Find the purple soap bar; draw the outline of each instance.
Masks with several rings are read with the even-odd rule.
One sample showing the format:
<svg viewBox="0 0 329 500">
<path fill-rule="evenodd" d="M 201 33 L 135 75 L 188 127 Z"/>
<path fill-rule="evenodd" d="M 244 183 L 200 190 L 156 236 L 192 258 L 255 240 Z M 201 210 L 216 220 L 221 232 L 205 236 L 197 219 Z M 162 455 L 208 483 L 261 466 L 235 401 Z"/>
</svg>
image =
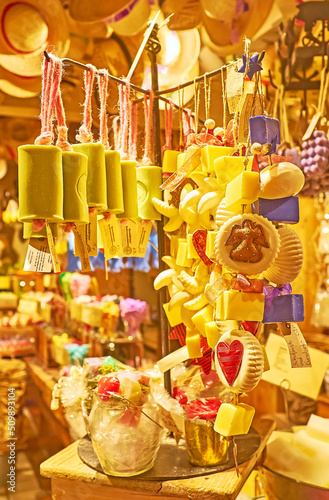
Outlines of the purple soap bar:
<svg viewBox="0 0 329 500">
<path fill-rule="evenodd" d="M 291 294 L 287 295 L 282 295 L 274 297 L 269 308 L 268 307 L 265 300 L 265 310 L 263 319 L 263 323 L 295 322 L 300 322 L 304 321 L 304 308 L 303 295 L 299 294 Z"/>
<path fill-rule="evenodd" d="M 256 202 L 252 204 L 252 213 L 260 215 L 268 219 L 269 221 L 280 222 L 288 224 L 295 224 L 299 222 L 299 200 L 297 196 L 291 196 L 283 198 L 275 199 L 269 199 L 259 198 Z"/>
<path fill-rule="evenodd" d="M 267 144 L 271 144 L 271 148 L 268 154 L 276 153 L 276 148 L 281 142 L 279 121 L 276 119 L 261 115 L 262 116 L 258 116 L 249 118 L 249 126 L 251 143 L 258 143 L 262 145 Z"/>
</svg>

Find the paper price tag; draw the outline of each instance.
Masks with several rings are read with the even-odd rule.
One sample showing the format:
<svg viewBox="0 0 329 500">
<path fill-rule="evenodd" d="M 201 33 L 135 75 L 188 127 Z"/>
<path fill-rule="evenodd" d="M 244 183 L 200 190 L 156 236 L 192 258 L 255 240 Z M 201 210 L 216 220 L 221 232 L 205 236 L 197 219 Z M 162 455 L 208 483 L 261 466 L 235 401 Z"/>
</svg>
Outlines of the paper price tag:
<svg viewBox="0 0 329 500">
<path fill-rule="evenodd" d="M 120 256 L 129 257 L 136 256 L 137 252 L 137 222 L 133 220 L 129 219 L 123 219 L 120 221 L 121 237 L 121 241 L 122 247 L 121 251 Z"/>
<path fill-rule="evenodd" d="M 287 344 L 289 351 L 291 364 L 291 368 L 311 367 L 312 365 L 309 351 L 305 340 L 302 333 L 298 327 L 297 323 L 279 323 L 279 327 Z"/>
<path fill-rule="evenodd" d="M 46 238 L 30 238 L 28 248 L 23 270 L 29 272 L 37 272 L 50 273 L 52 270 L 52 257 L 49 248 L 48 242 Z"/>
<path fill-rule="evenodd" d="M 112 214 L 110 219 L 100 219 L 98 222 L 104 248 L 105 259 L 108 260 L 113 257 L 118 256 L 122 248 L 121 239 L 121 235 L 120 230 L 116 216 Z"/>
<path fill-rule="evenodd" d="M 152 222 L 150 221 L 137 221 L 137 250 L 136 257 L 145 257 L 146 252 L 149 239 L 152 228 Z"/>
<path fill-rule="evenodd" d="M 174 434 L 177 445 L 183 434 L 183 431 L 179 429 L 177 425 L 170 412 L 166 409 L 160 404 L 158 402 L 158 406 L 160 415 L 160 419 L 163 426 L 167 429 Z"/>
<path fill-rule="evenodd" d="M 80 225 L 75 224 L 73 228 L 73 232 L 75 237 L 75 250 L 76 250 L 75 254 L 80 257 L 81 264 L 81 268 L 82 272 L 90 272 L 91 269 L 86 242 L 84 238 L 85 234 L 84 228 Z"/>
<path fill-rule="evenodd" d="M 184 346 L 166 356 L 160 360 L 159 360 L 157 364 L 162 374 L 163 373 L 171 369 L 177 365 L 178 364 L 189 359 L 189 356 L 188 351 L 186 346 Z"/>
<path fill-rule="evenodd" d="M 52 258 L 53 265 L 55 274 L 56 273 L 60 273 L 61 269 L 59 259 L 56 251 L 52 233 L 49 225 L 46 221 L 46 230 L 49 247 Z"/>
<path fill-rule="evenodd" d="M 97 241 L 97 214 L 95 213 L 89 213 L 89 222 L 90 223 L 85 226 L 86 235 L 85 240 L 87 245 L 88 253 L 89 256 L 97 256 L 98 254 Z"/>
</svg>

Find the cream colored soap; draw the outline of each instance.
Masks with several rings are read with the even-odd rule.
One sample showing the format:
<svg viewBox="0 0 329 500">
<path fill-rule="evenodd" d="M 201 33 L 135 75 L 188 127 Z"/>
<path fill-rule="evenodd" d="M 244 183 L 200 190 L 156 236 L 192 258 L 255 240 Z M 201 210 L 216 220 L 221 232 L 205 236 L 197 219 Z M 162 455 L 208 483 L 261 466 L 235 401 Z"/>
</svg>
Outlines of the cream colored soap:
<svg viewBox="0 0 329 500">
<path fill-rule="evenodd" d="M 217 235 L 217 231 L 207 231 L 206 248 L 206 254 L 211 260 L 211 257 L 214 252 L 216 235 Z"/>
<path fill-rule="evenodd" d="M 244 171 L 240 174 L 237 177 L 227 184 L 225 198 L 225 205 L 226 209 L 237 212 L 241 212 L 242 208 L 242 205 L 250 204 L 254 202 L 258 199 L 260 191 L 260 180 L 259 173 L 255 172 Z"/>
<path fill-rule="evenodd" d="M 211 145 L 207 145 L 201 150 L 202 166 L 202 170 L 205 172 L 210 173 L 215 171 L 214 163 L 218 158 L 222 157 L 226 157 L 234 153 L 235 148 L 229 147 L 224 147 Z"/>
<path fill-rule="evenodd" d="M 175 307 L 171 309 L 169 309 L 169 303 L 164 303 L 163 306 L 165 312 L 169 323 L 171 327 L 173 327 L 181 323 L 182 323 L 181 307 Z"/>
<path fill-rule="evenodd" d="M 198 329 L 202 336 L 206 337 L 206 331 L 205 327 L 206 323 L 212 322 L 213 320 L 214 308 L 210 305 L 203 307 L 200 311 L 199 311 L 192 317 L 192 321 L 197 329 Z"/>
<path fill-rule="evenodd" d="M 249 405 L 241 403 L 236 405 L 227 403 L 223 403 L 220 407 L 215 421 L 214 430 L 223 436 L 227 437 L 245 434 L 249 432 L 255 412 L 255 409 Z"/>
<path fill-rule="evenodd" d="M 244 162 L 246 157 L 238 156 L 224 156 L 219 158 L 214 161 L 214 167 L 217 181 L 220 187 L 225 190 L 228 183 L 230 182 L 243 172 L 245 168 Z M 253 157 L 248 157 L 246 169 L 248 171 L 250 171 L 252 167 Z"/>
<path fill-rule="evenodd" d="M 176 264 L 179 266 L 186 267 L 191 267 L 193 262 L 192 259 L 187 258 L 187 243 L 186 239 L 181 239 L 179 242 L 176 260 Z"/>
<path fill-rule="evenodd" d="M 187 237 L 187 258 L 190 259 L 198 259 L 199 257 L 199 256 L 193 244 L 193 239 L 192 241 L 193 234 L 188 234 Z"/>
<path fill-rule="evenodd" d="M 178 156 L 181 154 L 180 151 L 166 150 L 163 155 L 162 168 L 163 173 L 172 173 L 176 171 L 178 167 L 177 163 L 178 161 Z"/>
<path fill-rule="evenodd" d="M 217 326 L 217 325 L 215 321 L 211 321 L 211 322 L 205 324 L 205 329 L 207 341 L 209 345 L 213 350 L 218 342 L 218 341 L 222 334 L 222 333 Z"/>
</svg>

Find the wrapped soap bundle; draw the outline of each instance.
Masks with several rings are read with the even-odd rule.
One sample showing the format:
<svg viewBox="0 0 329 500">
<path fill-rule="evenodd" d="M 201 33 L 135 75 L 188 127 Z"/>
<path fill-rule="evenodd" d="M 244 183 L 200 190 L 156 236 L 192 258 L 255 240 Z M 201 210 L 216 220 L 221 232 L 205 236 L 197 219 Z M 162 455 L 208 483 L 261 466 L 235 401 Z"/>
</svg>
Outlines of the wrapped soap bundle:
<svg viewBox="0 0 329 500">
<path fill-rule="evenodd" d="M 117 476 L 132 476 L 140 474 L 152 468 L 159 449 L 164 431 L 160 423 L 158 408 L 150 392 L 150 378 L 145 374 L 138 372 L 128 372 L 120 370 L 114 373 L 106 375 L 100 378 L 94 396 L 93 406 L 89 419 L 90 433 L 94 449 L 106 474 Z"/>
</svg>

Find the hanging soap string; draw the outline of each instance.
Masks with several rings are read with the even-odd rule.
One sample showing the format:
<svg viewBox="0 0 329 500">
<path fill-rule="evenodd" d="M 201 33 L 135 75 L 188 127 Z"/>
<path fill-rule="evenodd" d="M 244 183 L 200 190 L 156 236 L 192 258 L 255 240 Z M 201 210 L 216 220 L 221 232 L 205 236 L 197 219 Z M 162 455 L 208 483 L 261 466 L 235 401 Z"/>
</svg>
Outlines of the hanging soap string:
<svg viewBox="0 0 329 500">
<path fill-rule="evenodd" d="M 236 134 L 235 132 L 237 127 L 237 120 L 239 112 L 240 112 L 241 106 L 245 97 L 244 94 L 244 90 L 245 80 L 248 73 L 250 60 L 250 50 L 251 42 L 248 38 L 244 37 L 245 46 L 244 48 L 244 52 L 246 59 L 245 69 L 243 77 L 242 88 L 242 92 L 236 111 L 234 115 L 233 124 L 233 133 L 234 145 L 237 150 L 238 144 Z"/>
<path fill-rule="evenodd" d="M 184 147 L 184 151 L 186 148 L 187 138 L 189 134 L 194 132 L 194 130 L 192 122 L 193 118 L 191 114 L 191 110 L 189 109 L 185 109 L 183 113 L 183 133 Z"/>
<path fill-rule="evenodd" d="M 227 120 L 227 107 L 226 109 L 227 101 L 227 91 L 226 80 L 224 77 L 224 67 L 223 70 L 221 73 L 222 90 L 223 110 L 223 122 L 224 134 L 223 139 L 225 143 L 226 138 Z"/>
<path fill-rule="evenodd" d="M 130 102 L 130 125 L 129 148 L 129 155 L 130 159 L 137 162 L 137 144 L 138 122 L 138 103 L 136 102 Z"/>
<path fill-rule="evenodd" d="M 58 59 L 57 63 L 58 69 L 60 73 L 60 78 L 58 83 L 58 87 L 57 94 L 55 101 L 55 111 L 57 119 L 57 129 L 58 135 L 56 145 L 58 147 L 64 151 L 72 151 L 73 149 L 71 145 L 68 141 L 68 128 L 66 122 L 65 110 L 64 108 L 60 86 L 61 81 L 62 69 L 62 62 Z"/>
<path fill-rule="evenodd" d="M 210 107 L 211 87 L 211 79 L 207 80 L 207 73 L 205 73 L 204 76 L 204 88 L 205 108 L 205 122 L 210 118 Z M 205 124 L 208 132 L 208 128 L 206 124 L 206 123 Z"/>
<path fill-rule="evenodd" d="M 182 152 L 184 149 L 183 128 L 183 106 L 184 92 L 183 88 L 178 90 L 179 110 L 179 148 Z"/>
<path fill-rule="evenodd" d="M 98 89 L 100 101 L 100 142 L 104 145 L 105 151 L 110 149 L 108 137 L 107 111 L 108 86 L 108 82 L 109 80 L 108 76 L 108 72 L 104 69 L 98 71 L 97 78 Z"/>
<path fill-rule="evenodd" d="M 195 110 L 194 114 L 195 120 L 195 134 L 199 133 L 198 132 L 199 111 L 200 99 L 200 89 L 199 84 L 195 77 L 194 82 L 194 102 Z"/>
<path fill-rule="evenodd" d="M 120 84 L 119 87 L 120 122 L 121 144 L 119 149 L 122 159 L 128 159 L 128 148 L 129 126 L 129 112 L 130 90 L 130 85 L 128 81 L 126 81 L 126 84 Z"/>
<path fill-rule="evenodd" d="M 88 143 L 93 142 L 93 136 L 91 132 L 92 122 L 92 113 L 91 104 L 93 88 L 94 78 L 96 73 L 96 69 L 93 65 L 89 64 L 86 66 L 90 69 L 84 72 L 85 92 L 84 113 L 83 122 L 79 129 L 79 133 L 76 135 L 76 140 L 82 143 Z"/>
<path fill-rule="evenodd" d="M 144 156 L 142 162 L 145 165 L 152 165 L 151 154 L 151 136 L 153 128 L 152 124 L 153 118 L 153 94 L 151 91 L 148 96 L 144 94 L 144 104 L 145 126 L 145 147 Z"/>
<path fill-rule="evenodd" d="M 173 109 L 173 101 L 169 100 L 165 102 L 165 144 L 162 149 L 163 152 L 167 150 L 171 150 L 172 146 L 172 131 Z"/>
<path fill-rule="evenodd" d="M 56 58 L 50 54 L 48 56 L 49 60 L 44 56 L 43 67 L 42 92 L 41 103 L 41 135 L 36 138 L 35 143 L 37 145 L 49 145 L 52 143 L 53 139 L 52 125 L 53 113 L 58 87 L 61 77 L 61 65 L 56 68 Z"/>
<path fill-rule="evenodd" d="M 119 150 L 121 146 L 121 133 L 120 120 L 120 116 L 117 116 L 113 119 L 112 124 L 114 140 L 114 147 L 115 151 L 119 151 Z"/>
</svg>

